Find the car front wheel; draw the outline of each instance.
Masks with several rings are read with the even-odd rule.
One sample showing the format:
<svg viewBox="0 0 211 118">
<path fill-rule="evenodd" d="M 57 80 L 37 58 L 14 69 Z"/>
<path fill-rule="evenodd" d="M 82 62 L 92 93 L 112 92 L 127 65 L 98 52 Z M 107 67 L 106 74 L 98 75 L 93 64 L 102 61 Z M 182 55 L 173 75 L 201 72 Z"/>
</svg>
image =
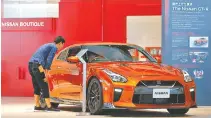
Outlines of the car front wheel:
<svg viewBox="0 0 211 118">
<path fill-rule="evenodd" d="M 178 114 L 182 115 L 186 114 L 189 110 L 188 108 L 184 109 L 167 109 L 170 114 Z"/>
<path fill-rule="evenodd" d="M 95 115 L 101 113 L 103 105 L 103 98 L 102 91 L 102 87 L 98 79 L 94 78 L 95 79 L 92 79 L 90 83 L 89 83 L 87 95 L 88 107 L 89 110 L 91 114 Z"/>
</svg>

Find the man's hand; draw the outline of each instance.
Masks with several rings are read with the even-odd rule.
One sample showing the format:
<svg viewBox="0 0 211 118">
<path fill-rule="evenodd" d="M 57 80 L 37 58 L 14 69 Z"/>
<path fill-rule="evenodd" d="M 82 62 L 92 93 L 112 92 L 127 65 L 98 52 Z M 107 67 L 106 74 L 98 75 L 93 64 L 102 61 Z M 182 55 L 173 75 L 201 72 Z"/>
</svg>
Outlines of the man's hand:
<svg viewBox="0 0 211 118">
<path fill-rule="evenodd" d="M 44 72 L 45 75 L 44 82 L 48 83 L 49 71 L 50 70 L 45 69 Z"/>
<path fill-rule="evenodd" d="M 44 71 L 46 78 L 48 74 L 48 70 L 46 68 Z"/>
<path fill-rule="evenodd" d="M 47 77 L 48 79 L 48 70 L 45 69 L 44 71 L 46 79 Z"/>
<path fill-rule="evenodd" d="M 44 78 L 44 82 L 48 83 L 48 78 Z"/>
<path fill-rule="evenodd" d="M 49 73 L 49 70 L 45 69 L 44 71 L 45 75 L 46 78 L 51 77 Z"/>
</svg>

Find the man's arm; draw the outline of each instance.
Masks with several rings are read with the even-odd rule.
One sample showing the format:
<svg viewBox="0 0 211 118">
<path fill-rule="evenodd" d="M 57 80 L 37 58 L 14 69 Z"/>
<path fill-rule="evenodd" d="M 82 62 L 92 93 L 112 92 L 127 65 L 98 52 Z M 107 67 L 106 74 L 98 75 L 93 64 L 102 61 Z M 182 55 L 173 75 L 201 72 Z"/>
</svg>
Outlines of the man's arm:
<svg viewBox="0 0 211 118">
<path fill-rule="evenodd" d="M 46 64 L 44 68 L 46 71 L 49 70 L 50 70 L 51 65 L 56 52 L 57 52 L 57 48 L 55 48 L 53 47 L 50 52 L 47 58 L 47 60 Z"/>
</svg>

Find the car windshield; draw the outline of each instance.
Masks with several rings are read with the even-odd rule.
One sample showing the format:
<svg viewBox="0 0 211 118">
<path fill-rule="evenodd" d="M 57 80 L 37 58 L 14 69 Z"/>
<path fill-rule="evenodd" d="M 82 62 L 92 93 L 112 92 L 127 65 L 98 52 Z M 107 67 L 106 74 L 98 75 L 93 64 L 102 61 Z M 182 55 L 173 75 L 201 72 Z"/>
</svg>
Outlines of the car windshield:
<svg viewBox="0 0 211 118">
<path fill-rule="evenodd" d="M 100 45 L 90 45 L 88 46 L 82 46 L 83 49 L 88 49 L 87 53 L 86 53 L 84 58 L 86 58 L 85 61 L 86 59 L 88 63 L 96 62 L 100 62 L 119 61 L 139 62 L 140 61 L 157 62 L 150 54 L 143 50 L 144 49 L 140 47 L 135 45 Z"/>
</svg>

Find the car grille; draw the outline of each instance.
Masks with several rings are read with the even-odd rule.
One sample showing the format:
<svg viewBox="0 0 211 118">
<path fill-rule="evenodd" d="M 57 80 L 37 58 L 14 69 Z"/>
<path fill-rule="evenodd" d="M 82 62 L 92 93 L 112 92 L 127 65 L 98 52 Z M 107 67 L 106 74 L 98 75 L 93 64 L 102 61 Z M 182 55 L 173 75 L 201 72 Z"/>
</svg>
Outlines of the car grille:
<svg viewBox="0 0 211 118">
<path fill-rule="evenodd" d="M 173 86 L 178 82 L 176 81 L 161 81 L 157 80 L 159 81 L 140 81 L 138 85 L 136 86 L 143 86 L 141 85 L 146 86 Z"/>
<path fill-rule="evenodd" d="M 183 87 L 179 82 L 175 81 L 158 81 L 160 82 L 154 81 L 140 81 L 137 85 L 134 92 L 133 99 L 133 103 L 136 104 L 184 104 L 185 102 L 184 88 Z M 153 98 L 153 89 L 158 88 L 162 88 L 165 87 L 169 89 L 170 89 L 170 98 Z"/>
</svg>

